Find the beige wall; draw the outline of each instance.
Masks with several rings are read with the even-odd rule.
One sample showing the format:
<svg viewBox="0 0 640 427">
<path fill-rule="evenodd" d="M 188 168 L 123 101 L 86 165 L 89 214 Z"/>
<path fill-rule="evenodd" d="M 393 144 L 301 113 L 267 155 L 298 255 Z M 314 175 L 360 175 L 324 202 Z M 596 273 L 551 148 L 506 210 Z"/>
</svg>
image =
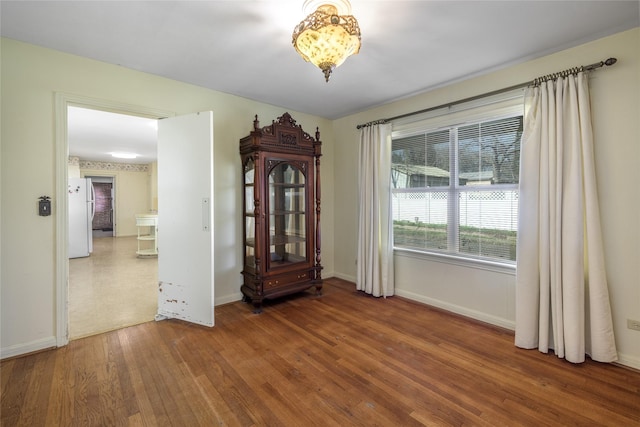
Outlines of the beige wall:
<svg viewBox="0 0 640 427">
<path fill-rule="evenodd" d="M 238 140 L 250 132 L 256 113 L 264 126 L 284 113 L 286 109 L 123 68 L 2 38 L 1 85 L 1 207 L 0 222 L 1 238 L 0 349 L 2 358 L 55 345 L 58 341 L 56 320 L 57 292 L 56 204 L 64 200 L 64 194 L 56 194 L 56 127 L 55 94 L 59 93 L 180 114 L 212 110 L 214 115 L 214 212 L 215 300 L 217 304 L 240 299 L 241 277 L 241 198 Z M 320 128 L 323 144 L 322 257 L 325 277 L 333 275 L 333 143 L 330 121 L 294 111 L 288 111 L 305 130 Z M 53 214 L 48 217 L 37 216 L 37 199 L 43 195 L 52 196 Z"/>
<path fill-rule="evenodd" d="M 371 110 L 334 121 L 335 151 L 335 179 L 339 184 L 335 190 L 336 216 L 335 235 L 341 237 L 335 253 L 335 271 L 347 279 L 355 279 L 357 207 L 353 202 L 357 195 L 357 169 L 357 124 L 419 110 L 529 81 L 536 77 L 583 64 L 589 64 L 615 56 L 619 61 L 615 66 L 594 72 L 590 78 L 595 146 L 596 167 L 609 285 L 617 344 L 622 363 L 640 368 L 640 332 L 627 329 L 626 318 L 640 320 L 640 194 L 637 183 L 638 164 L 640 160 L 640 29 L 636 28 L 574 48 L 435 90 Z M 473 268 L 442 260 L 396 254 L 396 283 L 398 294 L 496 324 L 512 328 L 515 320 L 515 272 L 487 267 Z"/>
<path fill-rule="evenodd" d="M 79 162 L 75 161 L 77 162 L 69 162 L 68 167 L 68 178 L 81 178 L 81 174 L 79 164 Z M 78 160 L 77 157 L 76 160 Z"/>
</svg>

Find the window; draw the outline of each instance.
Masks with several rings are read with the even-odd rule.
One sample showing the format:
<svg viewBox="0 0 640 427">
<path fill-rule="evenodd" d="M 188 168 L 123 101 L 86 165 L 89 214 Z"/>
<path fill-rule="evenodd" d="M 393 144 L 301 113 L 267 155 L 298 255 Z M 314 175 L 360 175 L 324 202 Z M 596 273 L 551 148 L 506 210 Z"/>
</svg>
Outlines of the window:
<svg viewBox="0 0 640 427">
<path fill-rule="evenodd" d="M 394 131 L 392 146 L 392 196 L 394 228 L 394 247 L 429 252 L 447 253 L 459 256 L 511 263 L 515 261 L 516 247 L 520 144 L 523 124 L 521 103 L 507 113 L 502 109 L 493 114 L 485 108 L 480 119 L 469 120 L 470 114 L 461 124 L 459 115 L 454 118 L 459 123 L 442 125 L 447 119 L 440 116 L 437 121 L 438 127 L 428 127 L 437 122 L 433 119 L 423 120 L 418 131 L 414 123 L 409 131 Z"/>
</svg>

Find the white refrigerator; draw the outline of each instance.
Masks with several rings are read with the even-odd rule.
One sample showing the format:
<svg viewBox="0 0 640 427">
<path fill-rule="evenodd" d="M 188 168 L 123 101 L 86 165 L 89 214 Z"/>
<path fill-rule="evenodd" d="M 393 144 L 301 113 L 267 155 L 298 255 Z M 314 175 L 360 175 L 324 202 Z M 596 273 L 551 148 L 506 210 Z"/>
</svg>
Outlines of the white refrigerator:
<svg viewBox="0 0 640 427">
<path fill-rule="evenodd" d="M 73 258 L 86 257 L 90 255 L 93 249 L 92 222 L 95 211 L 95 198 L 93 186 L 90 178 L 70 178 L 68 186 L 68 254 L 69 258 Z"/>
</svg>

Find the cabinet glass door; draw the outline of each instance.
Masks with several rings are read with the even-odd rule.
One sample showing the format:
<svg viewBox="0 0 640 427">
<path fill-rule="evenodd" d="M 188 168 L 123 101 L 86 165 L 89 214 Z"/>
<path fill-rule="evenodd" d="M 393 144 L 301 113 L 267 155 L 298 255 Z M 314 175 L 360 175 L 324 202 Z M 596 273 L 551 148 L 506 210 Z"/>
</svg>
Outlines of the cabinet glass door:
<svg viewBox="0 0 640 427">
<path fill-rule="evenodd" d="M 245 222 L 244 226 L 245 234 L 245 266 L 251 269 L 255 269 L 255 201 L 254 197 L 255 181 L 255 165 L 253 159 L 250 158 L 246 163 L 244 169 L 244 214 Z"/>
<path fill-rule="evenodd" d="M 294 263 L 307 261 L 305 209 L 306 205 L 305 194 L 305 177 L 301 170 L 294 164 L 286 162 L 281 162 L 274 167 L 269 174 L 269 236 L 269 266 L 274 267 L 284 266 Z"/>
</svg>

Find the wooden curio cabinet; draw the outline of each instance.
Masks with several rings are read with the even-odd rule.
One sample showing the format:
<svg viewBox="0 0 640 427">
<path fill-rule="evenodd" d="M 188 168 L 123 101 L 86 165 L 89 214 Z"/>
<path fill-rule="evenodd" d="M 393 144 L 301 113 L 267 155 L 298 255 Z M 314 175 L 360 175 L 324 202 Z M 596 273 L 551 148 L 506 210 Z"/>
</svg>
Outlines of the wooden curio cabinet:
<svg viewBox="0 0 640 427">
<path fill-rule="evenodd" d="M 263 299 L 271 299 L 308 289 L 314 285 L 318 296 L 322 289 L 320 238 L 320 167 L 321 143 L 318 129 L 313 137 L 304 131 L 287 112 L 270 125 L 261 128 L 256 115 L 252 133 L 240 140 L 240 152 L 243 169 L 243 238 L 244 253 L 242 294 L 244 301 L 253 303 L 255 313 L 261 312 Z"/>
</svg>

